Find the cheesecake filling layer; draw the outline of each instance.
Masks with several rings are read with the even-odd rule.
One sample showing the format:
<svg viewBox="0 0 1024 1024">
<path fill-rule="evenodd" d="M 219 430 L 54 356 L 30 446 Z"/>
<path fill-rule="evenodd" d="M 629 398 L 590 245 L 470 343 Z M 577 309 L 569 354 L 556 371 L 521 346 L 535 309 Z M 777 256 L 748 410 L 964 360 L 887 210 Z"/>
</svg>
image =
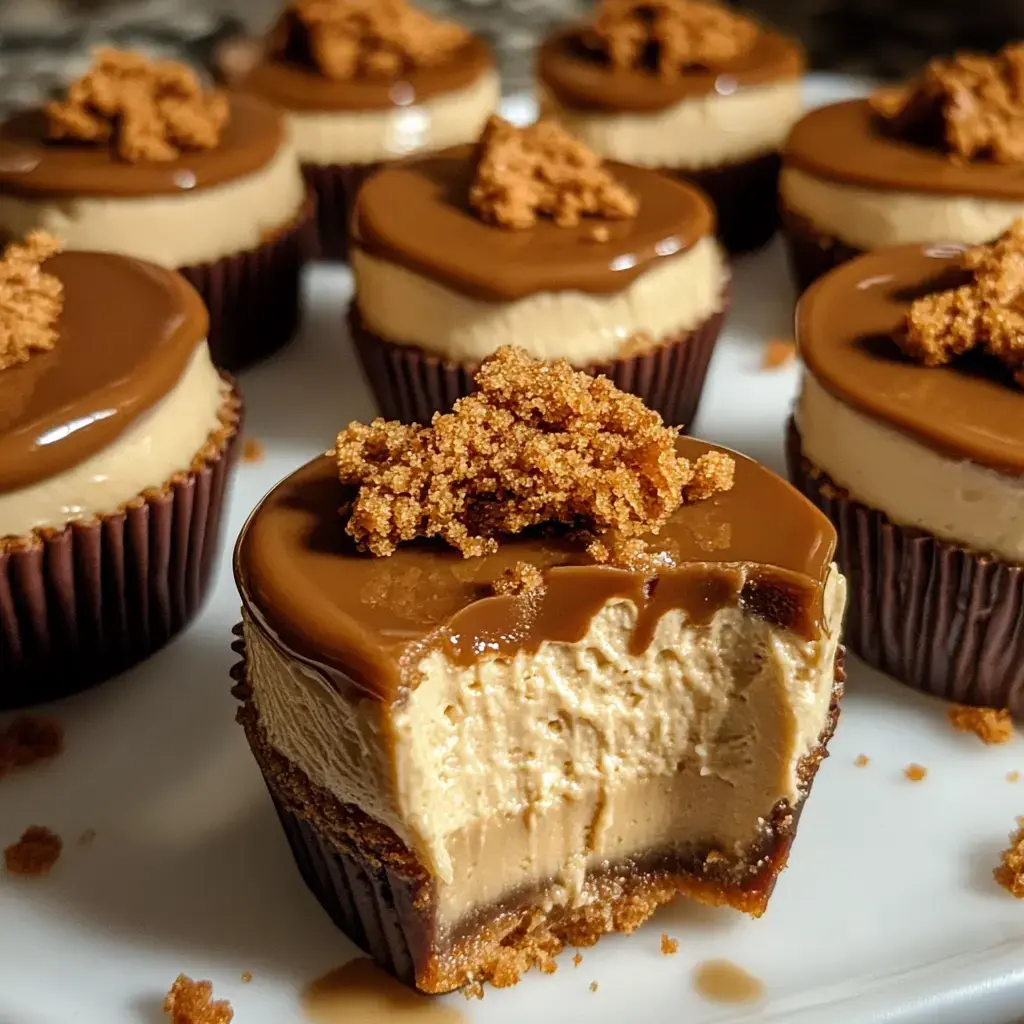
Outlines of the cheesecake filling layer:
<svg viewBox="0 0 1024 1024">
<path fill-rule="evenodd" d="M 895 523 L 922 529 L 933 535 L 1017 563 L 1024 563 L 1024 477 L 1011 477 L 965 459 L 951 458 L 860 412 L 835 397 L 808 372 L 795 411 L 804 455 L 855 499 L 886 514 Z"/>
<path fill-rule="evenodd" d="M 293 141 L 286 138 L 275 155 L 261 168 L 242 176 L 191 191 L 183 189 L 171 194 L 135 195 L 59 195 L 0 194 L 0 231 L 17 238 L 40 228 L 60 238 L 67 248 L 125 254 L 173 268 L 208 262 L 257 247 L 269 236 L 285 228 L 297 216 L 306 194 Z"/>
<path fill-rule="evenodd" d="M 822 235 L 834 237 L 851 246 L 866 251 L 897 245 L 935 241 L 954 241 L 969 244 L 989 242 L 1008 228 L 1013 221 L 1024 215 L 1024 200 L 955 194 L 943 192 L 928 193 L 876 188 L 822 178 L 797 167 L 785 166 L 780 177 L 780 196 L 785 206 L 808 219 Z"/>
<path fill-rule="evenodd" d="M 563 105 L 542 83 L 539 88 L 542 109 L 554 115 L 589 147 L 607 158 L 645 166 L 696 170 L 747 161 L 779 149 L 802 110 L 802 88 L 799 80 L 787 80 L 764 85 L 688 96 L 666 108 L 647 112 L 590 110 Z"/>
<path fill-rule="evenodd" d="M 347 110 L 291 110 L 288 115 L 299 159 L 303 162 L 322 165 L 337 164 L 369 164 L 397 158 L 419 151 L 431 151 L 475 141 L 500 100 L 500 82 L 496 71 L 487 68 L 478 80 L 463 88 L 436 95 L 411 105 L 395 105 L 388 109 Z"/>
<path fill-rule="evenodd" d="M 414 345 L 451 361 L 477 363 L 505 344 L 514 344 L 543 359 L 564 358 L 577 365 L 617 358 L 627 345 L 635 352 L 639 334 L 652 342 L 695 329 L 723 309 L 729 276 L 725 260 L 714 238 L 705 236 L 685 252 L 659 260 L 616 293 L 597 294 L 574 290 L 540 292 L 511 302 L 490 301 L 458 292 L 425 275 L 354 246 L 350 259 L 355 278 L 358 308 L 368 327 L 389 341 Z"/>
<path fill-rule="evenodd" d="M 670 609 L 658 620 L 646 648 L 631 651 L 639 614 L 634 602 L 617 598 L 602 605 L 579 642 L 543 642 L 537 650 L 463 664 L 434 648 L 405 669 L 417 684 L 390 704 L 342 694 L 314 669 L 283 653 L 252 619 L 245 616 L 248 675 L 263 729 L 272 745 L 315 783 L 381 821 L 418 852 L 436 876 L 438 908 L 443 926 L 454 929 L 467 916 L 527 888 L 545 887 L 551 903 L 578 904 L 586 871 L 651 852 L 714 848 L 735 859 L 756 840 L 777 802 L 800 803 L 798 761 L 816 746 L 827 717 L 846 583 L 833 568 L 825 585 L 823 630 L 810 641 L 738 607 L 721 608 L 705 623 L 690 622 L 684 609 Z"/>
</svg>

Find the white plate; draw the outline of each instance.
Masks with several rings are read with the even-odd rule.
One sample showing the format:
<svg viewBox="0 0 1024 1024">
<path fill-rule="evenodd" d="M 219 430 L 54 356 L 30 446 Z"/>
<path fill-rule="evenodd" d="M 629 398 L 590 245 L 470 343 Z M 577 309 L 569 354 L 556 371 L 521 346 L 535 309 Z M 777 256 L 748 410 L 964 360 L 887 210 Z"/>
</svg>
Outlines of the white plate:
<svg viewBox="0 0 1024 1024">
<path fill-rule="evenodd" d="M 588 1019 L 596 1024 L 642 1021 L 699 1024 L 710 1021 L 919 1022 L 925 1024 L 1004 1022 L 1024 1012 L 1024 907 L 992 883 L 991 873 L 1017 813 L 1024 813 L 1024 785 L 1005 781 L 1007 771 L 1024 768 L 1023 743 L 990 748 L 946 725 L 943 707 L 853 663 L 840 725 L 803 818 L 791 860 L 761 921 L 685 903 L 668 908 L 632 937 L 608 936 L 574 968 L 569 953 L 553 977 L 530 973 L 514 990 L 488 991 L 482 1003 L 447 997 L 474 1022 L 504 1024 Z M 243 736 L 229 692 L 230 630 L 239 614 L 226 550 L 212 597 L 194 626 L 148 663 L 99 688 L 49 709 L 67 728 L 67 752 L 51 765 L 0 781 L 0 846 L 13 841 L 28 824 L 47 824 L 67 839 L 65 853 L 49 877 L 29 882 L 0 875 L 0 1024 L 159 1024 L 161 997 L 179 971 L 214 980 L 217 994 L 233 1001 L 238 1024 L 288 1024 L 302 1020 L 297 997 L 307 983 L 355 954 L 301 883 Z M 351 287 L 345 270 L 317 266 L 308 273 L 306 327 L 288 352 L 245 375 L 249 433 L 267 447 L 265 462 L 240 466 L 227 527 L 232 539 L 255 503 L 281 476 L 329 445 L 338 427 L 373 412 L 342 330 L 342 312 Z M 793 297 L 778 243 L 737 267 L 733 316 L 715 354 L 697 432 L 782 470 L 782 426 L 797 383 L 796 368 L 760 371 L 764 339 L 789 335 Z M 766 997 L 755 1007 L 739 1009 L 708 1004 L 693 990 L 690 975 L 695 963 L 727 957 L 765 981 Z M 913 785 L 901 773 L 910 761 L 927 766 L 927 779 Z M 680 941 L 677 956 L 665 958 L 658 949 L 662 930 Z M 835 80 L 813 86 L 817 101 L 850 88 Z M 80 849 L 74 840 L 85 828 L 96 828 L 95 843 Z M 860 752 L 872 759 L 866 768 L 852 764 Z"/>
</svg>

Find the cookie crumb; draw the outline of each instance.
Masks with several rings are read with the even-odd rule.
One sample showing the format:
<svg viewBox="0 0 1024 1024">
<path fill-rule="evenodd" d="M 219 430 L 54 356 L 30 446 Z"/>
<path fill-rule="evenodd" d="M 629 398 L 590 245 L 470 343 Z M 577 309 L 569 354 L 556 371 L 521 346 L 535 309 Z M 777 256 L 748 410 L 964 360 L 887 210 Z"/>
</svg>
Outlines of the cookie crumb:
<svg viewBox="0 0 1024 1024">
<path fill-rule="evenodd" d="M 979 348 L 1002 363 L 1020 385 L 1024 385 L 1024 282 L 1024 220 L 1018 219 L 997 241 L 965 250 L 961 265 L 974 279 L 969 283 L 918 298 L 910 306 L 904 329 L 896 332 L 894 338 L 904 354 L 928 367 L 944 366 L 966 352 Z"/>
<path fill-rule="evenodd" d="M 229 118 L 229 102 L 224 91 L 204 90 L 197 73 L 186 65 L 173 60 L 151 60 L 141 53 L 103 47 L 96 52 L 88 72 L 69 86 L 65 98 L 47 103 L 44 109 L 49 140 L 109 145 L 118 158 L 127 162 L 164 162 L 173 160 L 190 151 L 215 149 Z"/>
<path fill-rule="evenodd" d="M 474 981 L 464 986 L 461 990 L 463 997 L 467 1000 L 483 1000 L 485 995 L 483 983 L 479 981 Z"/>
<path fill-rule="evenodd" d="M 78 836 L 77 844 L 81 847 L 90 846 L 95 841 L 96 835 L 96 829 L 91 827 L 86 829 Z"/>
<path fill-rule="evenodd" d="M 907 779 L 912 782 L 920 782 L 927 776 L 927 770 L 924 766 L 914 763 L 910 763 L 904 770 L 904 774 Z"/>
<path fill-rule="evenodd" d="M 63 286 L 60 279 L 41 270 L 43 262 L 61 250 L 61 243 L 53 236 L 41 231 L 31 231 L 22 242 L 7 245 L 0 260 L 0 371 L 27 361 L 34 353 L 52 350 L 58 338 L 56 323 L 63 306 Z"/>
<path fill-rule="evenodd" d="M 1000 865 L 993 872 L 995 881 L 1018 899 L 1024 899 L 1024 816 L 1016 818 L 1018 826 L 1017 830 L 1010 835 L 1008 848 L 1003 852 Z"/>
<path fill-rule="evenodd" d="M 1024 43 L 1010 43 L 994 55 L 966 53 L 932 59 L 918 76 L 902 88 L 880 90 L 870 101 L 885 131 L 895 137 L 944 152 L 955 162 L 988 161 L 998 164 L 1012 164 L 1024 161 Z"/>
<path fill-rule="evenodd" d="M 601 157 L 551 119 L 544 119 L 525 127 L 518 127 L 496 115 L 489 119 L 477 145 L 473 177 L 469 193 L 470 206 L 484 222 L 508 229 L 524 229 L 534 226 L 541 216 L 552 219 L 559 226 L 568 227 L 578 225 L 584 216 L 595 216 L 610 220 L 630 219 L 637 214 L 638 199 L 605 168 Z"/>
<path fill-rule="evenodd" d="M 61 754 L 64 748 L 64 729 L 57 721 L 39 716 L 19 716 L 11 721 L 5 728 L 0 729 L 0 779 L 9 772 L 25 769 L 36 764 L 52 760 Z"/>
<path fill-rule="evenodd" d="M 793 361 L 796 355 L 796 345 L 792 339 L 780 338 L 773 338 L 768 341 L 765 346 L 761 365 L 763 370 L 768 371 L 777 369 Z"/>
<path fill-rule="evenodd" d="M 573 957 L 572 961 L 574 966 L 578 968 L 583 962 L 583 957 L 581 953 L 577 951 Z"/>
<path fill-rule="evenodd" d="M 544 582 L 542 572 L 535 566 L 530 563 L 520 561 L 505 571 L 503 575 L 494 581 L 493 588 L 495 594 L 502 596 L 523 596 L 540 591 L 544 589 Z"/>
<path fill-rule="evenodd" d="M 985 745 L 996 745 L 1003 744 L 1011 740 L 1014 734 L 1013 720 L 1008 710 L 983 707 L 975 707 L 963 705 L 951 705 L 947 712 L 949 721 L 956 730 L 974 733 Z"/>
<path fill-rule="evenodd" d="M 251 982 L 253 977 L 252 973 L 248 971 L 244 971 L 241 975 L 241 981 L 247 984 Z"/>
<path fill-rule="evenodd" d="M 4 867 L 8 874 L 29 878 L 41 877 L 49 873 L 59 858 L 63 847 L 63 842 L 59 836 L 47 827 L 34 825 L 27 828 L 17 842 L 6 847 L 4 851 Z"/>
<path fill-rule="evenodd" d="M 243 443 L 242 458 L 245 463 L 257 463 L 262 462 L 265 457 L 265 448 L 255 437 L 246 437 Z"/>
<path fill-rule="evenodd" d="M 1010 770 L 1005 777 L 1006 781 L 1012 784 L 1016 784 L 1020 781 L 1021 775 L 1020 771 L 1016 770 Z"/>
<path fill-rule="evenodd" d="M 573 370 L 566 361 L 539 362 L 521 350 L 505 346 L 482 363 L 476 374 L 477 392 L 457 401 L 451 413 L 435 416 L 430 428 L 377 419 L 370 425 L 353 423 L 339 434 L 333 451 L 341 483 L 354 491 L 342 510 L 346 531 L 360 548 L 380 557 L 390 555 L 399 544 L 423 537 L 440 537 L 468 558 L 496 552 L 499 538 L 542 524 L 559 524 L 589 533 L 597 544 L 612 531 L 627 539 L 658 532 L 681 503 L 700 500 L 731 485 L 733 459 L 713 451 L 691 463 L 676 452 L 677 433 L 635 396 L 619 391 L 608 379 Z"/>
<path fill-rule="evenodd" d="M 869 758 L 864 754 L 859 754 L 854 760 L 853 764 L 857 767 L 863 767 L 869 765 Z"/>
<path fill-rule="evenodd" d="M 589 991 L 592 993 L 596 993 L 598 990 L 598 981 L 592 981 L 589 986 Z"/>
<path fill-rule="evenodd" d="M 663 956 L 669 956 L 674 955 L 678 952 L 679 944 L 678 940 L 672 938 L 663 932 L 660 938 L 660 949 Z"/>
<path fill-rule="evenodd" d="M 610 237 L 610 229 L 605 225 L 597 225 L 592 228 L 590 232 L 590 237 L 592 241 L 599 243 L 604 243 L 609 241 Z"/>
<path fill-rule="evenodd" d="M 235 1015 L 228 1000 L 213 1000 L 213 986 L 209 980 L 195 981 L 184 974 L 179 974 L 167 994 L 163 1004 L 163 1013 L 171 1019 L 171 1024 L 230 1024 Z"/>
<path fill-rule="evenodd" d="M 582 43 L 586 48 L 603 56 L 613 67 L 649 70 L 666 79 L 675 78 L 688 68 L 711 68 L 729 61 L 750 48 L 759 32 L 754 24 L 720 4 L 701 0 L 603 0 L 598 6 L 592 23 L 583 34 Z"/>
</svg>

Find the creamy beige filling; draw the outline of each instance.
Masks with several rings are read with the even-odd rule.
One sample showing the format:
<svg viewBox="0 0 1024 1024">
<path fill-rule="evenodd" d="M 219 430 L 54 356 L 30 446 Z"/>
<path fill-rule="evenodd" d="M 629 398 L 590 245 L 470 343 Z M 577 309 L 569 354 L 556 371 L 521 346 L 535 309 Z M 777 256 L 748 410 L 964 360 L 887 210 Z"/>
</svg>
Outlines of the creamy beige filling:
<svg viewBox="0 0 1024 1024">
<path fill-rule="evenodd" d="M 802 89 L 799 78 L 763 86 L 742 88 L 727 94 L 714 93 L 686 98 L 669 108 L 649 113 L 603 112 L 563 107 L 543 85 L 537 86 L 542 109 L 554 115 L 590 147 L 607 158 L 642 166 L 699 169 L 744 161 L 778 150 L 803 110 Z"/>
<path fill-rule="evenodd" d="M 255 247 L 296 218 L 304 197 L 304 186 L 293 143 L 287 140 L 276 155 L 261 169 L 218 186 L 190 191 L 184 188 L 176 194 L 139 197 L 73 197 L 32 199 L 0 194 L 0 230 L 18 237 L 38 227 L 62 238 L 67 248 L 122 253 L 173 268 L 214 261 Z"/>
<path fill-rule="evenodd" d="M 795 412 L 805 457 L 861 503 L 882 511 L 896 523 L 921 529 L 935 536 L 1019 563 L 1024 563 L 1024 479 L 1008 476 L 971 462 L 948 457 L 850 407 L 832 395 L 806 372 Z"/>
<path fill-rule="evenodd" d="M 876 190 L 822 179 L 793 167 L 784 167 L 780 179 L 780 196 L 785 205 L 808 219 L 822 234 L 835 237 L 854 248 L 867 251 L 894 245 L 949 241 L 976 244 L 992 240 L 1024 213 L 1024 201 L 1011 201 L 959 195 L 914 193 L 894 190 Z"/>
<path fill-rule="evenodd" d="M 574 291 L 542 292 L 511 302 L 488 302 L 461 294 L 422 275 L 356 248 L 350 255 L 360 313 L 372 331 L 393 342 L 415 345 L 454 362 L 477 363 L 504 345 L 515 344 L 541 359 L 564 358 L 577 365 L 617 358 L 631 338 L 642 332 L 654 340 L 694 329 L 722 309 L 729 271 L 716 240 L 706 236 L 683 254 L 665 257 L 620 291 L 607 296 Z"/>
<path fill-rule="evenodd" d="M 477 81 L 463 89 L 441 94 L 414 105 L 396 106 L 388 110 L 346 111 L 290 111 L 289 116 L 299 158 L 302 162 L 318 164 L 367 164 L 393 159 L 417 152 L 433 151 L 460 144 L 475 142 L 489 116 L 496 110 L 500 97 L 500 83 L 497 71 L 487 70 Z"/>
<path fill-rule="evenodd" d="M 736 608 L 720 610 L 707 625 L 692 625 L 678 609 L 662 616 L 649 647 L 638 656 L 627 653 L 638 609 L 623 598 L 605 604 L 580 643 L 543 643 L 537 652 L 460 667 L 433 650 L 418 662 L 419 685 L 389 707 L 340 696 L 313 670 L 279 653 L 250 620 L 245 621 L 249 677 L 261 724 L 270 743 L 315 783 L 391 827 L 426 863 L 435 876 L 441 920 L 448 924 L 528 886 L 554 881 L 549 900 L 579 901 L 585 869 L 656 848 L 712 839 L 730 848 L 750 844 L 778 800 L 800 801 L 798 762 L 816 744 L 826 722 L 845 596 L 845 580 L 833 569 L 825 593 L 827 629 L 811 643 Z"/>
<path fill-rule="evenodd" d="M 211 362 L 205 339 L 196 349 L 180 379 L 158 404 L 135 421 L 111 444 L 75 467 L 20 490 L 0 493 L 0 536 L 23 535 L 38 527 L 60 527 L 66 523 L 112 512 L 147 489 L 161 486 L 176 472 L 188 470 L 195 456 L 219 424 L 219 413 L 230 389 Z"/>
</svg>

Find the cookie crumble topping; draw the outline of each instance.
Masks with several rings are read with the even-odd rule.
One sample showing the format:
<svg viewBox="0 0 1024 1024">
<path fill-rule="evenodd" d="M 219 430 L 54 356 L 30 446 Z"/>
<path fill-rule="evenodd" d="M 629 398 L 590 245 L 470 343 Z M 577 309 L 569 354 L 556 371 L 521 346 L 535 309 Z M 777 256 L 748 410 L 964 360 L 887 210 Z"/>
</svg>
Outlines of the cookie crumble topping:
<svg viewBox="0 0 1024 1024">
<path fill-rule="evenodd" d="M 1018 829 L 1011 834 L 1008 848 L 1003 852 L 1000 865 L 993 872 L 995 881 L 1018 899 L 1024 899 L 1024 815 L 1017 818 Z"/>
<path fill-rule="evenodd" d="M 56 322 L 63 307 L 63 285 L 58 278 L 41 270 L 43 262 L 61 250 L 61 244 L 56 238 L 42 231 L 33 231 L 27 235 L 24 242 L 8 244 L 0 261 L 0 371 L 28 360 L 33 353 L 52 350 L 57 340 Z"/>
<path fill-rule="evenodd" d="M 1011 740 L 1014 734 L 1013 720 L 1008 710 L 983 707 L 976 707 L 961 705 L 951 705 L 947 712 L 948 718 L 953 727 L 959 731 L 974 733 L 986 745 L 1002 744 Z"/>
<path fill-rule="evenodd" d="M 225 1000 L 213 1000 L 213 987 L 210 981 L 195 981 L 184 974 L 179 974 L 166 995 L 163 1005 L 163 1013 L 170 1018 L 171 1024 L 230 1024 L 235 1015 L 229 1002 Z"/>
<path fill-rule="evenodd" d="M 495 580 L 492 586 L 495 594 L 501 596 L 522 596 L 539 592 L 544 588 L 543 573 L 534 565 L 527 562 L 518 562 L 505 571 L 502 576 Z"/>
</svg>

